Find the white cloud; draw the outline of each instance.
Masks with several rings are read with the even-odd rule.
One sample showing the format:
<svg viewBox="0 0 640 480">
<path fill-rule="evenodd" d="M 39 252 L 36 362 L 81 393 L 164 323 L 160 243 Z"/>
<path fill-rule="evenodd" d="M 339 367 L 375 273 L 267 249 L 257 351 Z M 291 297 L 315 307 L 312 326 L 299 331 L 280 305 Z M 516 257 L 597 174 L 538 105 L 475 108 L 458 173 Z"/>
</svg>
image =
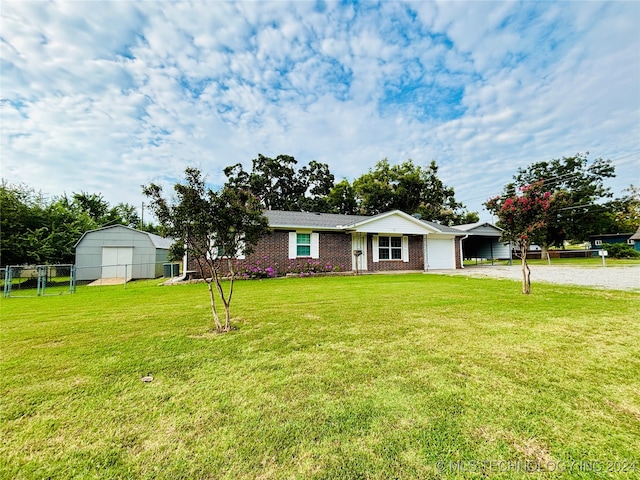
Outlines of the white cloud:
<svg viewBox="0 0 640 480">
<path fill-rule="evenodd" d="M 177 178 L 186 165 L 200 166 L 215 184 L 223 183 L 222 168 L 240 161 L 246 165 L 258 155 L 293 154 L 302 164 L 314 159 L 328 163 L 336 177 L 355 178 L 386 156 L 392 161 L 439 162 L 442 178 L 475 210 L 487 196 L 497 194 L 517 168 L 533 162 L 589 150 L 593 156 L 625 157 L 616 189 L 640 182 L 638 164 L 640 156 L 640 60 L 638 56 L 640 5 L 627 2 L 548 3 L 438 2 L 364 4 L 356 5 L 266 2 L 143 3 L 121 2 L 4 2 L 2 12 L 2 176 L 10 181 L 28 183 L 50 194 L 75 191 L 101 192 L 111 202 L 141 203 L 140 183 Z"/>
</svg>

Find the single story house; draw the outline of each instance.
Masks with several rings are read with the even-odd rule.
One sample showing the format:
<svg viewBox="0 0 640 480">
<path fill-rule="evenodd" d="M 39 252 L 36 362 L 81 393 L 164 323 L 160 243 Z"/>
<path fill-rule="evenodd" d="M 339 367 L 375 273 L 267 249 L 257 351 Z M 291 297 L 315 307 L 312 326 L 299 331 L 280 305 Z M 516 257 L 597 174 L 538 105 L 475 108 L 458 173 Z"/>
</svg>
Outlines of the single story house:
<svg viewBox="0 0 640 480">
<path fill-rule="evenodd" d="M 174 239 L 166 238 L 122 225 L 113 225 L 85 232 L 75 245 L 76 255 L 76 280 L 82 281 L 111 278 L 124 278 L 128 279 L 155 278 L 163 275 L 163 264 L 167 262 L 168 254 Z"/>
<path fill-rule="evenodd" d="M 635 233 L 623 233 L 607 234 L 593 235 L 589 236 L 590 242 L 590 248 L 597 249 L 602 249 L 604 244 L 626 244 L 632 246 L 635 250 L 640 251 L 640 226 Z"/>
<path fill-rule="evenodd" d="M 470 224 L 456 225 L 455 228 L 467 233 L 467 237 L 462 240 L 462 254 L 464 259 L 487 259 L 489 260 L 502 259 L 512 260 L 512 250 L 510 244 L 500 242 L 502 230 L 493 224 L 486 222 L 478 222 Z"/>
<path fill-rule="evenodd" d="M 640 251 L 640 225 L 637 230 L 629 239 L 632 243 L 633 241 L 634 248 L 636 251 Z"/>
<path fill-rule="evenodd" d="M 395 210 L 372 216 L 268 210 L 264 212 L 268 220 L 271 233 L 260 239 L 250 257 L 239 259 L 246 264 L 259 261 L 279 272 L 286 271 L 287 266 L 299 261 L 316 261 L 324 265 L 333 266 L 342 271 L 373 272 L 408 271 L 421 271 L 462 268 L 461 240 L 467 233 L 454 228 L 419 219 L 399 210 Z M 196 270 L 195 261 L 189 260 L 189 270 Z"/>
</svg>

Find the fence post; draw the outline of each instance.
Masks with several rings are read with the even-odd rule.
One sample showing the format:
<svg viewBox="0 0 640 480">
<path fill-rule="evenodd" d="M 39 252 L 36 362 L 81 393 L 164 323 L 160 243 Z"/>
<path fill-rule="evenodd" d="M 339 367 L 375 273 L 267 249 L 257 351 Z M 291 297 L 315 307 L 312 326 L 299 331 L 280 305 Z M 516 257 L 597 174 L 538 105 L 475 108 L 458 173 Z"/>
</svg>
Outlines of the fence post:
<svg viewBox="0 0 640 480">
<path fill-rule="evenodd" d="M 75 293 L 76 289 L 76 267 L 73 263 L 70 267 L 70 293 Z"/>
<path fill-rule="evenodd" d="M 44 296 L 46 287 L 47 279 L 47 266 L 40 265 L 36 267 L 38 277 L 37 282 L 37 296 Z"/>
<path fill-rule="evenodd" d="M 12 268 L 11 266 L 7 266 L 5 270 L 5 274 L 3 292 L 3 297 L 5 298 L 9 298 L 11 293 L 12 279 Z"/>
</svg>

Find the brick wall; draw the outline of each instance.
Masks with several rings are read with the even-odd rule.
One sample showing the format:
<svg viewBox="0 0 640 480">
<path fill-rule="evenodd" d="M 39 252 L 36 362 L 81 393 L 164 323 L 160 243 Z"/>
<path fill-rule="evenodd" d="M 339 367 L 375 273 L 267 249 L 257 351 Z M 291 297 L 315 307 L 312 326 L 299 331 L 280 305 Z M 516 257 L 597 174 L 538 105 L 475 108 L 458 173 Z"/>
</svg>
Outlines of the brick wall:
<svg viewBox="0 0 640 480">
<path fill-rule="evenodd" d="M 455 267 L 456 269 L 460 269 L 462 268 L 461 255 L 461 249 L 462 237 L 456 237 L 454 241 L 455 245 Z"/>
<path fill-rule="evenodd" d="M 254 252 L 244 260 L 235 260 L 240 264 L 256 265 L 258 261 L 264 267 L 269 266 L 280 274 L 284 274 L 292 263 L 303 262 L 307 260 L 303 258 L 292 260 L 288 258 L 289 231 L 274 231 L 273 233 L 262 238 L 254 248 Z M 319 243 L 319 251 L 320 257 L 317 261 L 324 265 L 339 266 L 342 271 L 352 271 L 352 254 L 351 235 L 343 232 L 320 232 Z M 383 260 L 373 263 L 373 235 L 369 234 L 367 238 L 367 257 L 368 271 L 374 272 L 391 271 L 424 271 L 424 250 L 423 237 L 419 235 L 409 235 L 409 263 L 401 260 Z M 456 268 L 461 268 L 460 254 L 461 242 L 459 236 L 455 241 Z M 189 260 L 189 270 L 197 270 L 195 261 Z M 194 276 L 199 277 L 199 272 Z"/>
<path fill-rule="evenodd" d="M 409 262 L 405 262 L 401 260 L 381 260 L 375 263 L 373 261 L 373 235 L 368 235 L 367 242 L 367 257 L 368 271 L 376 272 L 387 271 L 405 271 L 409 270 L 424 271 L 424 250 L 423 237 L 420 235 L 412 235 L 408 236 L 409 242 Z"/>
<path fill-rule="evenodd" d="M 307 258 L 288 259 L 289 247 L 289 231 L 281 231 L 277 230 L 272 233 L 261 238 L 256 245 L 252 254 L 243 259 L 235 260 L 236 264 L 256 265 L 258 261 L 264 267 L 268 266 L 274 269 L 280 275 L 285 274 L 290 265 L 308 261 Z M 351 254 L 351 235 L 343 232 L 319 232 L 319 252 L 320 258 L 316 260 L 323 266 L 329 264 L 333 267 L 339 266 L 341 271 L 351 271 L 352 267 Z M 189 259 L 188 269 L 196 272 L 194 278 L 202 278 L 194 259 Z M 224 261 L 222 267 L 226 272 L 226 265 Z M 311 260 L 315 262 L 316 258 Z"/>
</svg>

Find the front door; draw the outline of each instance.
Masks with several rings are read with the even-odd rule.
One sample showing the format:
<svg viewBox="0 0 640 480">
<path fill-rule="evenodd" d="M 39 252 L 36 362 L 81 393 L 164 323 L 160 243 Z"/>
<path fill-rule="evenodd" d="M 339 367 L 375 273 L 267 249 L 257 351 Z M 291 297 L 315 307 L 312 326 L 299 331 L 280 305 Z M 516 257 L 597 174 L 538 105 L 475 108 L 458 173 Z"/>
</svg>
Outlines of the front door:
<svg viewBox="0 0 640 480">
<path fill-rule="evenodd" d="M 352 271 L 367 271 L 367 233 L 352 233 Z M 356 252 L 361 252 L 361 255 L 356 255 Z"/>
</svg>

